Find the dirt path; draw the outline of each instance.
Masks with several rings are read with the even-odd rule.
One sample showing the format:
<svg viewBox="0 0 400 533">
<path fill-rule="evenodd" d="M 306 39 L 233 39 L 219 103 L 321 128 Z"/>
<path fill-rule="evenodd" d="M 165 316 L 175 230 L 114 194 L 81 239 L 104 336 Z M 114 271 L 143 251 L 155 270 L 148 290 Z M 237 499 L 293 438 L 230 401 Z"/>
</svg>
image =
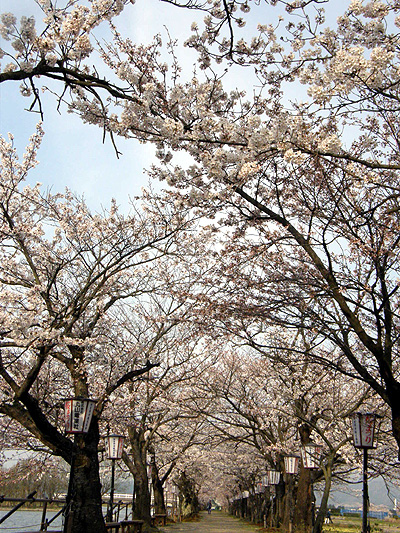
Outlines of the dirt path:
<svg viewBox="0 0 400 533">
<path fill-rule="evenodd" d="M 245 522 L 218 511 L 213 511 L 210 515 L 203 513 L 200 514 L 200 520 L 195 522 L 186 522 L 177 524 L 169 525 L 163 528 L 160 528 L 163 533 L 171 533 L 175 532 L 190 533 L 254 533 L 262 531 L 256 526 L 245 523 Z"/>
</svg>

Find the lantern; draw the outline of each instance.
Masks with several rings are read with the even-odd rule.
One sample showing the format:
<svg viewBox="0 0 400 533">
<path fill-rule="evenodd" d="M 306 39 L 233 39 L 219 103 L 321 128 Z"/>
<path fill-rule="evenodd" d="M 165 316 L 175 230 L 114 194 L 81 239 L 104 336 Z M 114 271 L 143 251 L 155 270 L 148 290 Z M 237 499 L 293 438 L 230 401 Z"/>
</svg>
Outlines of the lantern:
<svg viewBox="0 0 400 533">
<path fill-rule="evenodd" d="M 259 494 L 263 493 L 264 489 L 264 486 L 262 482 L 258 482 L 256 485 L 256 493 Z"/>
<path fill-rule="evenodd" d="M 279 484 L 280 478 L 280 472 L 276 470 L 266 470 L 266 475 L 263 476 L 263 484 L 266 486 L 275 485 Z"/>
<path fill-rule="evenodd" d="M 317 469 L 319 466 L 319 462 L 322 451 L 322 447 L 313 443 L 307 443 L 303 448 L 301 452 L 303 464 L 304 468 L 311 469 Z"/>
<path fill-rule="evenodd" d="M 376 415 L 369 413 L 354 413 L 352 420 L 354 443 L 355 448 L 372 448 L 373 445 L 375 426 Z"/>
<path fill-rule="evenodd" d="M 288 474 L 297 474 L 299 461 L 300 457 L 298 456 L 293 455 L 289 456 L 284 456 L 285 472 Z"/>
<path fill-rule="evenodd" d="M 106 437 L 107 445 L 107 453 L 109 459 L 121 459 L 122 457 L 123 448 L 124 440 L 124 436 L 118 435 L 110 435 Z"/>
<path fill-rule="evenodd" d="M 68 434 L 84 434 L 88 432 L 90 425 L 96 402 L 97 401 L 85 398 L 70 398 L 65 400 L 64 408 L 65 410 L 65 432 Z"/>
</svg>

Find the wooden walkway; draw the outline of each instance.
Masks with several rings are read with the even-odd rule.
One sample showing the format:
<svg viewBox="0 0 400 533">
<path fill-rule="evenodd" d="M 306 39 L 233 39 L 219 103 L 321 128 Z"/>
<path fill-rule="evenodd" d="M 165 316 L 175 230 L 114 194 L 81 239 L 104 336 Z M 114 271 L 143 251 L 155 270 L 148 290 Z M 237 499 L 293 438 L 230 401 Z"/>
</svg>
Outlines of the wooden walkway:
<svg viewBox="0 0 400 533">
<path fill-rule="evenodd" d="M 263 531 L 262 528 L 255 526 L 221 512 L 213 510 L 209 516 L 208 513 L 200 513 L 200 520 L 195 522 L 186 522 L 170 525 L 159 529 L 164 533 L 171 533 L 175 532 L 190 533 L 254 533 Z"/>
</svg>

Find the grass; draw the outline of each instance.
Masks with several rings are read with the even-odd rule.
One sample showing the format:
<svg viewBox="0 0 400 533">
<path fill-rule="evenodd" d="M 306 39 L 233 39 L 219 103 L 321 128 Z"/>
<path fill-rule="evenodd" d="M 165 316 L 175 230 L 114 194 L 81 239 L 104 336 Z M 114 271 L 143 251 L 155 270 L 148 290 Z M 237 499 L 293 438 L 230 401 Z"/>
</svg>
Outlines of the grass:
<svg viewBox="0 0 400 533">
<path fill-rule="evenodd" d="M 333 522 L 332 524 L 324 524 L 323 529 L 324 533 L 357 533 L 361 532 L 362 525 L 361 518 L 357 517 L 344 517 L 332 516 Z M 400 520 L 396 519 L 387 519 L 381 520 L 370 518 L 370 525 L 371 533 L 400 533 Z"/>
</svg>

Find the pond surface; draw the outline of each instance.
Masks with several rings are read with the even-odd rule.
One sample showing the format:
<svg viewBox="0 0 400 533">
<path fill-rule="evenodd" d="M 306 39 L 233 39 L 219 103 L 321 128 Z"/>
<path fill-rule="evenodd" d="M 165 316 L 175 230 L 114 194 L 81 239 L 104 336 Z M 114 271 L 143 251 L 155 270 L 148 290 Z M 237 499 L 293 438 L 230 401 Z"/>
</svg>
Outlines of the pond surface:
<svg viewBox="0 0 400 533">
<path fill-rule="evenodd" d="M 24 511 L 17 511 L 4 522 L 0 526 L 0 533 L 14 533 L 34 531 L 39 531 L 42 517 L 42 510 L 26 510 Z M 62 530 L 62 516 L 59 516 L 49 527 L 50 530 Z M 51 519 L 56 513 L 56 511 L 47 511 L 46 516 L 47 519 Z M 10 509 L 0 510 L 0 518 L 9 512 Z"/>
</svg>

